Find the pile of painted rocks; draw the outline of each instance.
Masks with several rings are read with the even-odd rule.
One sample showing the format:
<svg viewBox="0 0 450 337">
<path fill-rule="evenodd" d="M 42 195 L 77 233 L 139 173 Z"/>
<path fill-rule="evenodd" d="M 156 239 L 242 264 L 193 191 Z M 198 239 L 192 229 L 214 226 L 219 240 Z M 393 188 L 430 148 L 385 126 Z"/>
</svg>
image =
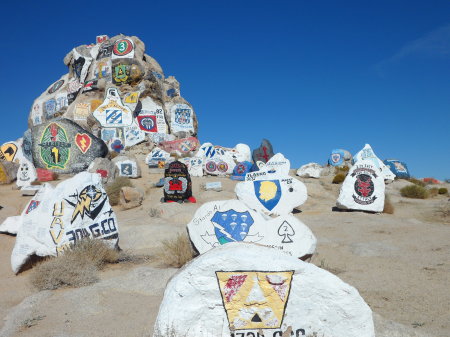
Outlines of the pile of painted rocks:
<svg viewBox="0 0 450 337">
<path fill-rule="evenodd" d="M 280 153 L 274 155 L 256 171 L 245 174 L 243 181 L 236 184 L 235 191 L 238 199 L 214 201 L 203 204 L 196 212 L 187 226 L 189 237 L 194 247 L 200 255 L 177 273 L 168 283 L 155 325 L 154 336 L 178 335 L 192 337 L 205 336 L 302 336 L 375 337 L 371 310 L 355 289 L 328 272 L 301 260 L 307 260 L 315 251 L 316 239 L 308 227 L 292 214 L 293 209 L 303 204 L 307 198 L 307 190 L 303 183 L 289 175 L 290 162 Z"/>
</svg>

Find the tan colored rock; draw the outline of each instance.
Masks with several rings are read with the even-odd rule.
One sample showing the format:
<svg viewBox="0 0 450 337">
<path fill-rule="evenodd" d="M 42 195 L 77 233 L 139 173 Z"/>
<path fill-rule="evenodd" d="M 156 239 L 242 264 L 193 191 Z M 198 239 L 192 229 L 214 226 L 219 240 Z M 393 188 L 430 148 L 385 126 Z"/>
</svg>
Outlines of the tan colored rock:
<svg viewBox="0 0 450 337">
<path fill-rule="evenodd" d="M 140 190 L 133 187 L 130 187 L 126 186 L 121 188 L 120 196 L 120 200 L 119 204 L 125 209 L 129 209 L 137 207 L 141 205 L 143 201 L 144 197 L 144 193 Z"/>
</svg>

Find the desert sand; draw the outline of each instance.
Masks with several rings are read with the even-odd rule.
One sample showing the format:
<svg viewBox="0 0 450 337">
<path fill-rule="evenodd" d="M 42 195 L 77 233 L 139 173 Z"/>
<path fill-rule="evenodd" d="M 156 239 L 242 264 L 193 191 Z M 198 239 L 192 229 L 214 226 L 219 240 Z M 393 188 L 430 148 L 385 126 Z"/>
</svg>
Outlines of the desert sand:
<svg viewBox="0 0 450 337">
<path fill-rule="evenodd" d="M 448 207 L 448 196 L 439 196 L 424 200 L 407 199 L 400 196 L 399 189 L 409 182 L 399 180 L 387 186 L 387 192 L 395 208 L 395 214 L 372 214 L 361 212 L 341 212 L 333 210 L 340 187 L 331 183 L 332 175 L 318 179 L 301 179 L 308 187 L 308 201 L 294 214 L 312 229 L 318 240 L 317 251 L 310 262 L 328 270 L 356 288 L 374 312 L 377 336 L 425 336 L 450 337 L 450 222 L 437 211 L 442 207 Z M 185 227 L 198 207 L 209 200 L 235 199 L 234 188 L 236 182 L 226 178 L 207 177 L 193 178 L 193 192 L 198 204 L 162 204 L 160 200 L 163 194 L 162 190 L 152 186 L 163 174 L 152 174 L 142 165 L 142 178 L 133 180 L 133 185 L 145 190 L 145 200 L 141 207 L 123 211 L 120 206 L 113 207 L 119 219 L 120 247 L 131 255 L 140 257 L 133 261 L 111 265 L 101 272 L 99 282 L 83 288 L 65 288 L 52 291 L 37 291 L 29 281 L 30 269 L 16 275 L 11 271 L 10 256 L 15 240 L 15 236 L 0 234 L 0 336 L 129 336 L 152 336 L 154 323 L 167 281 L 177 270 L 163 265 L 154 255 L 160 250 L 162 240 L 174 238 L 178 233 L 186 231 Z M 0 223 L 8 216 L 19 215 L 30 197 L 24 197 L 10 185 L 0 185 Z M 222 181 L 223 192 L 203 191 L 202 186 L 207 181 Z M 161 211 L 161 217 L 152 216 L 151 208 Z"/>
</svg>

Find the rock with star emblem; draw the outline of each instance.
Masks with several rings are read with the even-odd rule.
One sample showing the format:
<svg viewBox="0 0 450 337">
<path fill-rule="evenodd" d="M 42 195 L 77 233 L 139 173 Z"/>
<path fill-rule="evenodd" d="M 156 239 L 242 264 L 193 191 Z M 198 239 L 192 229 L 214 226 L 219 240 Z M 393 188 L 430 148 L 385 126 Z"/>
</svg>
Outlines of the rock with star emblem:
<svg viewBox="0 0 450 337">
<path fill-rule="evenodd" d="M 339 196 L 337 200 L 336 206 L 341 209 L 359 210 L 373 212 L 382 212 L 384 208 L 385 190 L 385 185 L 383 177 L 379 169 L 374 165 L 372 160 L 359 160 L 356 164 L 352 166 L 341 187 Z"/>
<path fill-rule="evenodd" d="M 108 196 L 103 188 L 100 175 L 86 172 L 82 172 L 62 182 L 55 187 L 50 194 L 40 200 L 39 207 L 33 211 L 33 216 L 24 218 L 22 225 L 19 229 L 11 258 L 12 270 L 17 274 L 31 255 L 44 256 L 57 256 L 69 247 L 83 239 L 103 239 L 113 247 L 117 246 L 119 236 L 117 219 L 110 205 Z"/>
<path fill-rule="evenodd" d="M 74 122 L 67 119 L 62 118 L 53 120 L 32 128 L 32 147 L 33 161 L 36 167 L 50 170 L 59 173 L 77 173 L 86 170 L 92 161 L 98 157 L 105 157 L 108 153 L 107 147 L 103 141 L 84 129 Z"/>
</svg>

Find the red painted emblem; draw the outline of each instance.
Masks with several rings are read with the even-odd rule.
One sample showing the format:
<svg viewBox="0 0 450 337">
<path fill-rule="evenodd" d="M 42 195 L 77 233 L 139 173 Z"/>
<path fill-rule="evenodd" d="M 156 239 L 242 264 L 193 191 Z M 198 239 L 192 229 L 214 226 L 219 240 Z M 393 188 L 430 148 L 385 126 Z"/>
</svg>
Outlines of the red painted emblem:
<svg viewBox="0 0 450 337">
<path fill-rule="evenodd" d="M 169 191 L 182 191 L 182 182 L 180 180 L 176 180 L 174 179 L 170 181 L 169 182 Z"/>
<path fill-rule="evenodd" d="M 108 176 L 108 172 L 105 170 L 98 169 L 96 172 L 96 173 L 101 174 L 99 175 L 103 178 L 107 178 Z"/>
<path fill-rule="evenodd" d="M 85 154 L 90 147 L 91 145 L 91 139 L 88 135 L 83 133 L 84 134 L 77 133 L 77 134 L 75 137 L 75 142 L 78 148 Z"/>
</svg>

